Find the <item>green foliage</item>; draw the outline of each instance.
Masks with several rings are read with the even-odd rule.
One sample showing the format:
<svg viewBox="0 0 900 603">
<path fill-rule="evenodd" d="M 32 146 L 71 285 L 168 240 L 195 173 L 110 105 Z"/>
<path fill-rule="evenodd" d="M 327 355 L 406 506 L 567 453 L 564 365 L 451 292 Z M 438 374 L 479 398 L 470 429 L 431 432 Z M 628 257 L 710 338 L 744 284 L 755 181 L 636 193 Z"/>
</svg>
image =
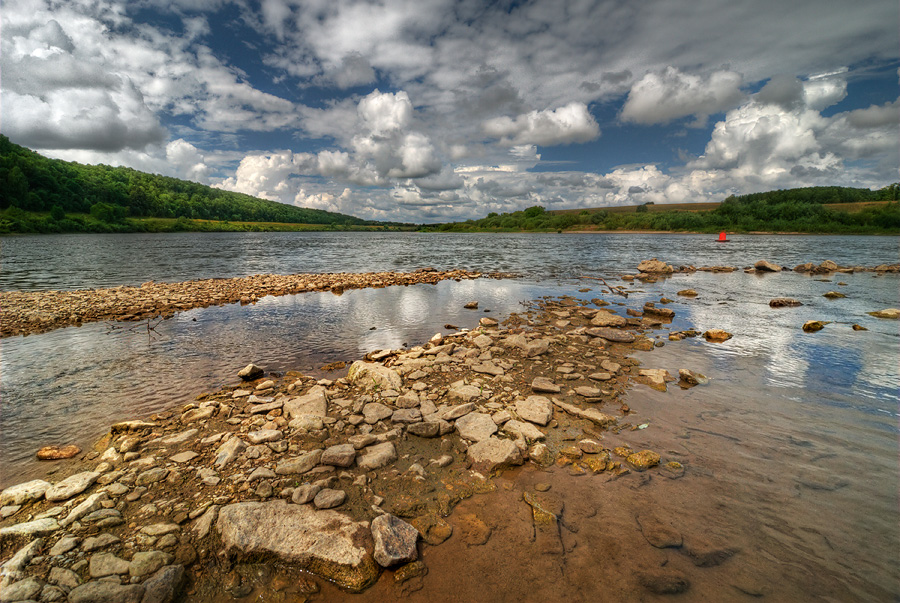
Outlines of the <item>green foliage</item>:
<svg viewBox="0 0 900 603">
<path fill-rule="evenodd" d="M 347 215 L 292 206 L 163 176 L 144 173 L 128 168 L 102 165 L 90 166 L 50 159 L 11 142 L 0 134 L 0 210 L 8 210 L 0 222 L 0 232 L 36 232 L 83 231 L 108 232 L 141 231 L 146 225 L 127 218 L 183 218 L 187 220 L 203 220 L 284 223 L 293 224 L 334 225 L 344 228 L 377 224 Z M 16 208 L 30 212 L 51 212 L 50 216 L 9 215 L 9 208 Z M 71 219 L 72 214 L 89 214 L 91 218 Z M 401 226 L 394 222 L 385 226 Z M 185 226 L 183 221 L 177 228 Z"/>
<path fill-rule="evenodd" d="M 646 204 L 642 204 L 642 205 L 637 206 L 635 210 L 638 213 L 646 213 L 648 212 L 648 208 Z"/>
</svg>

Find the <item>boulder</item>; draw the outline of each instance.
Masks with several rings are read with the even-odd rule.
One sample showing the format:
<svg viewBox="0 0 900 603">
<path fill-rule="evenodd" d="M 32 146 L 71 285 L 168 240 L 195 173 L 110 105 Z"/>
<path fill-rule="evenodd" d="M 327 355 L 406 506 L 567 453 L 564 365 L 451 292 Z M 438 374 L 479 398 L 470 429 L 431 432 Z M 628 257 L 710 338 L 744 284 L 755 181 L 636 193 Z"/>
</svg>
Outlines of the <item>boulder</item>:
<svg viewBox="0 0 900 603">
<path fill-rule="evenodd" d="M 307 416 L 320 417 L 325 417 L 327 410 L 327 400 L 324 387 L 318 385 L 313 387 L 304 395 L 292 398 L 286 401 L 283 405 L 283 410 L 289 419 L 296 419 Z"/>
<path fill-rule="evenodd" d="M 755 269 L 760 272 L 781 272 L 782 268 L 778 265 L 764 260 L 760 260 L 755 263 L 754 266 Z"/>
<path fill-rule="evenodd" d="M 237 376 L 242 379 L 247 381 L 254 380 L 263 376 L 264 374 L 263 369 L 251 363 L 249 364 L 238 372 Z"/>
<path fill-rule="evenodd" d="M 356 361 L 352 363 L 347 376 L 348 380 L 354 383 L 363 385 L 367 390 L 376 387 L 383 390 L 388 389 L 400 390 L 402 386 L 402 380 L 399 374 L 394 370 L 377 363 L 373 363 L 362 361 Z"/>
<path fill-rule="evenodd" d="M 651 274 L 670 274 L 674 272 L 673 266 L 664 263 L 656 258 L 651 258 L 653 259 L 641 261 L 637 268 L 639 272 Z"/>
<path fill-rule="evenodd" d="M 53 486 L 44 480 L 37 479 L 31 481 L 18 484 L 7 488 L 0 492 L 0 506 L 16 505 L 20 505 L 43 498 L 46 491 Z"/>
<path fill-rule="evenodd" d="M 390 567 L 394 565 L 411 562 L 417 560 L 417 550 L 416 545 L 419 534 L 418 530 L 410 524 L 391 514 L 384 514 L 373 519 L 371 523 L 371 531 L 374 542 L 374 559 L 383 567 Z"/>
<path fill-rule="evenodd" d="M 222 508 L 216 525 L 226 552 L 234 557 L 256 559 L 272 557 L 323 577 L 352 592 L 362 591 L 378 578 L 378 568 L 371 553 L 371 535 L 366 522 L 355 522 L 340 513 L 328 510 L 316 510 L 308 506 L 293 505 L 281 500 L 263 503 L 253 502 L 236 503 Z"/>
</svg>

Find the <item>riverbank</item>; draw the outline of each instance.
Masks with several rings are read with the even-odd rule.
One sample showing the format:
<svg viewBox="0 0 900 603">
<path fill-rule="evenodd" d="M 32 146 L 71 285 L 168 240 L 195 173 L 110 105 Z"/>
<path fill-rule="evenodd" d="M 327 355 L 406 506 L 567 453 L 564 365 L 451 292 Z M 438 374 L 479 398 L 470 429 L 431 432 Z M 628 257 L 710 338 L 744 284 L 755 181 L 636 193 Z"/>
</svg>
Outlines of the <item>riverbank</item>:
<svg viewBox="0 0 900 603">
<path fill-rule="evenodd" d="M 386 287 L 396 285 L 432 284 L 449 279 L 459 280 L 481 278 L 483 274 L 464 270 L 441 271 L 424 268 L 408 273 L 396 272 L 280 275 L 264 274 L 240 278 L 209 279 L 175 283 L 146 282 L 139 287 L 121 287 L 72 291 L 0 292 L 0 307 L 3 317 L 0 327 L 0 337 L 34 334 L 72 325 L 98 321 L 135 321 L 168 318 L 188 309 L 235 303 L 249 304 L 269 295 L 278 296 L 309 292 L 331 291 L 337 295 L 349 289 Z"/>
</svg>

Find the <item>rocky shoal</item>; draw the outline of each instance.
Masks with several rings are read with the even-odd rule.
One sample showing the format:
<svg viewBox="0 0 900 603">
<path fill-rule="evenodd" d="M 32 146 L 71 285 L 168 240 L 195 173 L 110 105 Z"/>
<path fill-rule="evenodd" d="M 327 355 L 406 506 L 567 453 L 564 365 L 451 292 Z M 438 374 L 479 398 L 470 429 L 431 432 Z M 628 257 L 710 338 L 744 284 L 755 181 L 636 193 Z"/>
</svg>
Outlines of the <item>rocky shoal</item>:
<svg viewBox="0 0 900 603">
<path fill-rule="evenodd" d="M 626 354 L 660 345 L 647 335 L 662 324 L 656 317 L 623 317 L 606 309 L 607 301 L 566 298 L 542 301 L 501 323 L 485 316 L 476 330 L 440 336 L 412 349 L 376 351 L 353 363 L 341 379 L 316 379 L 295 373 L 269 374 L 251 364 L 240 373 L 241 382 L 172 411 L 114 425 L 93 451 L 67 464 L 66 477 L 53 484 L 39 479 L 0 492 L 3 601 L 134 601 L 209 600 L 225 589 L 234 598 L 251 592 L 248 563 L 277 558 L 281 591 L 301 595 L 316 591 L 321 578 L 350 591 L 364 590 L 388 567 L 398 581 L 422 576 L 421 547 L 441 545 L 454 531 L 446 519 L 458 501 L 494 488 L 492 476 L 516 464 L 559 465 L 576 474 L 611 480 L 650 469 L 679 477 L 685 469 L 650 450 L 609 449 L 602 444 L 603 432 L 637 428 L 627 422 L 629 408 L 620 398 L 633 380 L 663 389 L 673 378 L 664 371 L 642 370 Z M 688 387 L 705 380 L 686 370 L 680 385 Z M 546 527 L 549 511 L 535 511 L 536 520 Z"/>
<path fill-rule="evenodd" d="M 238 278 L 209 279 L 174 283 L 147 282 L 138 287 L 123 286 L 111 288 L 68 291 L 38 291 L 34 292 L 0 291 L 0 303 L 3 319 L 0 323 L 0 337 L 40 333 L 66 326 L 104 320 L 133 321 L 172 316 L 176 313 L 194 308 L 237 303 L 247 304 L 269 295 L 284 295 L 327 290 L 340 295 L 344 290 L 397 285 L 432 284 L 449 279 L 461 280 L 479 278 L 482 274 L 463 270 L 441 271 L 425 268 L 410 272 L 346 273 L 281 275 L 267 274 Z"/>
</svg>

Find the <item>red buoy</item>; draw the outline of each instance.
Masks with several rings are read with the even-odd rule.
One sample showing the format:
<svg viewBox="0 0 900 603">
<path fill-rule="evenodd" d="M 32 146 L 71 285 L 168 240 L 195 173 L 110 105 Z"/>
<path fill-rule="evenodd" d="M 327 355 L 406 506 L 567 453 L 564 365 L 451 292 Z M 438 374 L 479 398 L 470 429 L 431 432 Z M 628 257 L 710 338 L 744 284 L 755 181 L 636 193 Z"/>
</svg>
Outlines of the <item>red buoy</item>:
<svg viewBox="0 0 900 603">
<path fill-rule="evenodd" d="M 721 231 L 718 240 L 718 242 L 728 242 L 728 240 L 726 237 L 726 233 L 725 231 Z"/>
</svg>

